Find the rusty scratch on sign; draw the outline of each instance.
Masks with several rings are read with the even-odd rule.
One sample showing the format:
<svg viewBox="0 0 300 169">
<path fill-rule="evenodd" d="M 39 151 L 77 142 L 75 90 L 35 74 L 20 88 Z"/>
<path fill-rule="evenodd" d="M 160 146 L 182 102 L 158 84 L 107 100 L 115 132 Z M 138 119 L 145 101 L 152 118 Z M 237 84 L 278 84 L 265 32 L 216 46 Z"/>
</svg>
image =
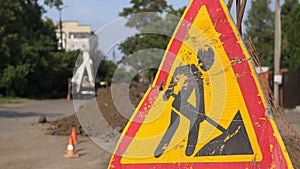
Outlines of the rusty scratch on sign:
<svg viewBox="0 0 300 169">
<path fill-rule="evenodd" d="M 241 63 L 245 61 L 251 60 L 251 57 L 247 58 L 241 59 L 233 59 L 231 63 L 232 65 L 233 66 L 234 66 Z"/>
<path fill-rule="evenodd" d="M 218 72 L 214 74 L 212 74 L 212 76 L 216 76 L 226 72 L 230 70 L 231 70 L 232 67 L 245 61 L 251 60 L 251 57 L 243 59 L 233 59 L 231 62 L 231 64 L 225 67 L 223 68 L 225 69 L 223 69 Z"/>
</svg>

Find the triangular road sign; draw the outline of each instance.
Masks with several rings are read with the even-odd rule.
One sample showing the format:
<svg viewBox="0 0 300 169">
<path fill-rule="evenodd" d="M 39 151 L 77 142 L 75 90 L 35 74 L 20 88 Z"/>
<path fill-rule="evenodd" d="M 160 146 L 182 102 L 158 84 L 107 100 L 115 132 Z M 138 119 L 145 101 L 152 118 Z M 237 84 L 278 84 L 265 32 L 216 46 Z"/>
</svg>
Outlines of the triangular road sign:
<svg viewBox="0 0 300 169">
<path fill-rule="evenodd" d="M 292 165 L 273 119 L 269 118 L 267 104 L 251 60 L 230 16 L 225 3 L 221 0 L 193 0 L 185 12 L 170 42 L 155 80 L 152 86 L 147 92 L 137 108 L 133 116 L 123 132 L 110 163 L 109 168 L 124 169 L 151 168 L 230 168 L 292 168 Z"/>
</svg>

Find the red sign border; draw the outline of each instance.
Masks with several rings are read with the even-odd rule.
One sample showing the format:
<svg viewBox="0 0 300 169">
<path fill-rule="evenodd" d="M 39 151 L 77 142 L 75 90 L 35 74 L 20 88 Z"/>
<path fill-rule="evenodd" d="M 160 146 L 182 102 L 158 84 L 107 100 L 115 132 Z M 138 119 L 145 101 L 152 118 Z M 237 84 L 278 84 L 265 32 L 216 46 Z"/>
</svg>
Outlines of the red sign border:
<svg viewBox="0 0 300 169">
<path fill-rule="evenodd" d="M 205 167 L 206 169 L 211 168 L 225 168 L 229 166 L 232 168 L 250 168 L 254 167 L 263 168 L 270 168 L 271 166 L 283 168 L 288 168 L 287 160 L 281 160 L 285 158 L 277 138 L 273 135 L 274 130 L 270 122 L 267 120 L 262 121 L 261 119 L 266 117 L 265 113 L 266 109 L 262 103 L 261 96 L 258 95 L 259 91 L 248 62 L 242 62 L 232 67 L 235 74 L 244 74 L 237 79 L 253 126 L 258 139 L 257 140 L 261 150 L 263 158 L 261 162 L 252 161 L 254 162 L 201 162 L 175 163 L 168 163 L 126 164 L 121 164 L 121 156 L 117 154 L 123 154 L 135 136 L 141 126 L 145 116 L 135 116 L 134 118 L 117 148 L 116 152 L 113 156 L 111 161 L 110 168 L 124 169 L 151 168 L 159 169 L 166 168 L 170 169 L 173 168 L 198 168 Z M 168 53 L 163 61 L 162 70 L 165 71 L 160 71 L 155 86 L 159 86 L 164 81 L 168 78 L 168 73 L 182 44 L 183 40 L 189 29 L 186 25 L 193 23 L 194 20 L 202 6 L 205 5 L 212 21 L 217 24 L 214 25 L 217 32 L 221 34 L 220 39 L 229 60 L 234 60 L 247 59 L 240 45 L 238 38 L 235 33 L 237 30 L 234 31 L 229 22 L 226 14 L 221 4 L 220 0 L 193 0 L 186 14 L 181 23 L 169 48 Z M 149 110 L 145 112 L 143 105 L 149 105 L 149 94 L 145 99 L 139 110 L 145 114 L 147 114 Z M 253 124 L 256 122 L 264 122 L 263 129 Z M 158 94 L 157 88 L 152 88 L 150 93 L 154 94 Z M 264 134 L 264 132 L 273 133 L 271 134 Z M 278 154 L 274 158 L 273 154 Z M 269 146 L 273 144 L 273 148 Z"/>
</svg>

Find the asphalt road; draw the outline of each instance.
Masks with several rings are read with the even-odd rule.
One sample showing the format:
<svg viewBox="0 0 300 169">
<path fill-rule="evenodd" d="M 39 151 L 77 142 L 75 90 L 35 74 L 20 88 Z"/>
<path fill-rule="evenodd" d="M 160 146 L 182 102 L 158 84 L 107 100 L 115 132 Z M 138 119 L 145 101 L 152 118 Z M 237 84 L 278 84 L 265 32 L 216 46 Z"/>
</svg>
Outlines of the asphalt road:
<svg viewBox="0 0 300 169">
<path fill-rule="evenodd" d="M 47 119 L 51 121 L 57 119 L 70 115 L 74 113 L 73 102 L 62 99 L 60 100 L 54 100 L 32 101 L 20 104 L 0 105 L 0 168 L 7 169 L 55 169 L 53 168 L 62 169 L 80 169 L 84 168 L 93 169 L 99 169 L 106 168 L 111 155 L 111 154 L 103 150 L 87 137 L 82 137 L 78 136 L 80 143 L 76 145 L 76 149 L 81 158 L 69 159 L 63 157 L 67 145 L 68 137 L 62 136 L 57 136 L 45 135 L 47 127 L 37 123 L 40 115 L 46 115 Z"/>
</svg>

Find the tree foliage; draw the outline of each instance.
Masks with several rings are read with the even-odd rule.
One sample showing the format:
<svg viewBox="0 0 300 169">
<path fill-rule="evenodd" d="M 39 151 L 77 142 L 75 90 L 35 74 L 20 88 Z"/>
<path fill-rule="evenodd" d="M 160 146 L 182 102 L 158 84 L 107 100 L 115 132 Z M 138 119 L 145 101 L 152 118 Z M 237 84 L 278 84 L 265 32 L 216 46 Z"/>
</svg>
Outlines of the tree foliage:
<svg viewBox="0 0 300 169">
<path fill-rule="evenodd" d="M 63 5 L 63 1 L 61 0 L 44 0 L 44 4 L 50 7 L 50 8 L 54 7 L 58 9 L 59 9 L 60 6 Z"/>
<path fill-rule="evenodd" d="M 112 78 L 117 67 L 117 66 L 113 61 L 105 60 L 106 59 L 102 60 L 99 66 L 99 68 L 97 72 L 97 80 L 101 81 L 105 81 L 109 83 L 110 85 L 112 81 Z"/>
<path fill-rule="evenodd" d="M 8 96 L 37 97 L 52 97 L 65 96 L 65 93 L 67 85 L 67 77 L 72 75 L 72 71 L 75 60 L 79 52 L 63 53 L 57 52 L 57 43 L 55 33 L 54 31 L 55 27 L 53 23 L 50 19 L 43 20 L 42 15 L 44 11 L 43 9 L 36 0 L 0 0 L 0 55 L 0 89 L 1 95 Z"/>
<path fill-rule="evenodd" d="M 245 21 L 246 31 L 245 37 L 247 38 L 251 37 L 254 45 L 256 48 L 261 61 L 263 66 L 268 66 L 273 67 L 274 49 L 274 12 L 270 8 L 270 0 L 252 0 L 252 4 L 251 8 L 248 12 L 248 17 Z M 285 0 L 281 8 L 282 47 L 281 54 L 281 68 L 295 69 L 300 66 L 300 41 L 299 43 L 300 34 L 298 30 L 300 26 L 300 5 L 298 0 Z"/>
<path fill-rule="evenodd" d="M 126 25 L 130 27 L 134 27 L 138 29 L 138 30 L 142 30 L 145 26 L 150 24 L 160 18 L 156 13 L 156 15 L 150 12 L 164 13 L 162 12 L 164 12 L 170 7 L 165 0 L 131 0 L 130 2 L 133 6 L 129 8 L 124 8 L 122 12 L 118 15 L 123 16 L 129 16 L 129 19 Z M 132 15 L 139 13 L 145 13 L 142 15 Z"/>
<path fill-rule="evenodd" d="M 248 12 L 248 18 L 244 21 L 246 28 L 245 37 L 247 40 L 250 36 L 251 38 L 253 43 L 256 48 L 262 65 L 265 66 L 273 66 L 269 64 L 273 62 L 274 46 L 274 12 L 272 11 L 271 10 L 269 6 L 271 2 L 271 0 L 251 0 L 252 5 L 250 10 Z"/>
<path fill-rule="evenodd" d="M 296 0 L 285 0 L 285 3 L 283 4 L 281 8 L 282 28 L 282 62 L 283 62 L 282 67 L 291 68 L 289 69 L 294 69 L 298 68 L 299 65 L 300 67 L 300 44 L 299 40 L 300 36 L 299 30 L 300 26 L 300 5 L 298 1 Z"/>
<path fill-rule="evenodd" d="M 141 33 L 129 38 L 128 38 L 120 45 L 120 49 L 124 55 L 123 60 L 131 56 L 136 52 L 146 49 L 154 48 L 159 49 L 165 50 L 172 35 L 180 18 L 184 11 L 185 7 L 176 10 L 164 0 L 132 0 L 129 2 L 133 5 L 128 8 L 124 8 L 122 12 L 118 15 L 125 16 L 128 20 L 126 26 L 137 29 Z M 157 55 L 148 51 L 146 55 L 144 52 L 144 57 L 136 57 L 136 59 L 127 59 L 126 64 L 135 68 L 136 69 L 141 69 L 146 65 L 152 65 L 161 62 L 162 56 L 164 54 Z M 150 75 L 149 79 L 152 80 L 152 76 L 157 71 L 153 69 L 146 74 Z"/>
</svg>

